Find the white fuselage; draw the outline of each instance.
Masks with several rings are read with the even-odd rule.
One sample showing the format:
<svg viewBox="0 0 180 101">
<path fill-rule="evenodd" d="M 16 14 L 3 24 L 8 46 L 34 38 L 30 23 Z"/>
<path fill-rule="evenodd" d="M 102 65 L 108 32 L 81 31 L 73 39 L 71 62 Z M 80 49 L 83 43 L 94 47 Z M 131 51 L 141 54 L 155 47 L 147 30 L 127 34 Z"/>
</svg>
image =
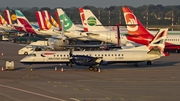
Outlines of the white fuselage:
<svg viewBox="0 0 180 101">
<path fill-rule="evenodd" d="M 35 29 L 35 31 L 38 35 L 47 36 L 51 36 L 61 34 L 61 32 L 60 31 L 52 30 L 53 29 L 47 30 L 41 30 Z"/>
<path fill-rule="evenodd" d="M 99 40 L 104 42 L 113 43 L 111 44 L 115 44 L 119 43 L 117 41 L 117 31 L 96 31 L 91 33 L 95 33 L 93 34 L 88 34 L 88 37 L 93 38 L 91 39 Z M 174 45 L 180 45 L 180 35 L 178 34 L 171 34 L 174 32 L 171 31 L 168 31 L 168 33 L 172 33 L 167 35 L 167 37 L 166 42 Z M 121 31 L 120 39 L 120 43 L 123 45 L 125 45 L 129 42 L 133 42 L 132 41 L 127 39 L 125 34 L 129 34 L 128 33 L 127 31 Z M 157 32 L 158 31 L 152 31 L 153 33 L 154 36 Z"/>
<path fill-rule="evenodd" d="M 143 50 L 138 50 L 134 51 L 130 50 L 127 50 L 123 49 L 125 50 L 113 51 L 73 51 L 73 55 L 80 55 L 96 57 L 102 57 L 103 61 L 106 61 L 108 65 L 108 63 L 120 63 L 135 62 L 139 62 L 151 60 L 157 59 L 161 57 L 162 56 L 157 55 L 147 54 L 147 51 Z M 22 63 L 55 63 L 69 63 L 69 51 L 61 51 L 57 52 L 51 51 L 42 51 L 38 52 L 34 52 L 27 56 L 21 60 L 19 61 Z"/>
<path fill-rule="evenodd" d="M 87 32 L 82 32 L 74 30 L 70 30 L 72 31 L 66 31 L 65 30 L 64 35 L 68 37 L 68 38 L 75 39 L 83 41 L 90 41 L 95 40 L 89 37 L 88 36 L 86 33 Z"/>
<path fill-rule="evenodd" d="M 15 29 L 11 26 L 9 25 L 5 26 L 7 25 L 0 25 L 0 30 L 4 31 L 6 31 L 4 32 L 13 30 Z"/>
<path fill-rule="evenodd" d="M 57 50 L 55 51 L 59 50 L 57 51 L 61 50 L 65 50 L 66 49 L 68 44 L 69 44 L 69 42 L 67 38 L 68 37 L 66 37 L 62 35 L 54 35 L 48 39 L 48 44 L 51 48 L 53 50 Z"/>
<path fill-rule="evenodd" d="M 118 41 L 117 31 L 96 31 L 92 32 L 88 32 L 86 33 L 91 33 L 87 35 L 89 36 L 88 37 L 93 39 L 98 40 L 105 42 L 114 44 L 118 44 L 118 43 L 117 39 Z M 125 35 L 123 34 L 127 34 L 127 31 L 123 31 L 121 32 L 122 34 L 120 36 L 120 42 L 122 45 L 126 45 L 128 42 L 128 41 Z M 94 33 L 94 34 L 90 34 L 92 33 Z"/>
</svg>

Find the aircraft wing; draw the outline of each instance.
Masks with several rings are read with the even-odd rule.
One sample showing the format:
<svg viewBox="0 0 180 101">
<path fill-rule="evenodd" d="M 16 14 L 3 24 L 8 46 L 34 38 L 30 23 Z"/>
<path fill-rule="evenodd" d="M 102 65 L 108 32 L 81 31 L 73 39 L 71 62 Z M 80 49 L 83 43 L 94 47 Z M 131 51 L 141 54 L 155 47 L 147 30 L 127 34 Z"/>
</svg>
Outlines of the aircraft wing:
<svg viewBox="0 0 180 101">
<path fill-rule="evenodd" d="M 72 59 L 71 62 L 77 65 L 81 65 L 92 66 L 98 66 L 103 62 L 103 58 L 101 57 L 96 57 L 81 55 L 72 55 Z"/>
<path fill-rule="evenodd" d="M 94 57 L 96 58 L 93 58 L 87 62 L 91 63 L 100 64 L 103 59 L 101 58 L 103 57 Z"/>
</svg>

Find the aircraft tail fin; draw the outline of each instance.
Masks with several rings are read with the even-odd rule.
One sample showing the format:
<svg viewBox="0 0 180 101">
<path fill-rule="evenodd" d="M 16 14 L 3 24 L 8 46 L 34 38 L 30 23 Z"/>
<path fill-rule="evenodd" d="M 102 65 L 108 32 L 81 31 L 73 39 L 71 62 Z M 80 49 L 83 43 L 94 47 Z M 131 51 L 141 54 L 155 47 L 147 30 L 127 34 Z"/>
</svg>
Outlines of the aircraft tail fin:
<svg viewBox="0 0 180 101">
<path fill-rule="evenodd" d="M 7 22 L 0 13 L 0 24 L 4 25 L 8 23 Z"/>
<path fill-rule="evenodd" d="M 164 29 L 160 29 L 158 33 L 156 34 L 154 38 L 150 43 L 148 46 L 149 50 L 148 54 L 152 54 L 161 55 L 163 54 L 163 56 L 167 56 L 168 55 L 164 53 L 165 44 L 167 36 L 168 30 L 168 28 Z"/>
<path fill-rule="evenodd" d="M 11 16 L 9 10 L 4 10 L 4 13 L 6 17 L 7 23 L 9 25 L 13 24 L 12 23 Z"/>
<path fill-rule="evenodd" d="M 80 28 L 75 26 L 74 24 L 70 19 L 64 12 L 61 8 L 57 8 L 58 19 L 60 20 L 60 25 L 62 25 L 62 21 L 64 17 L 64 29 L 65 31 L 70 30 L 82 30 Z"/>
<path fill-rule="evenodd" d="M 57 10 L 55 12 L 56 18 L 58 25 L 60 32 L 62 29 L 60 22 L 59 16 Z"/>
<path fill-rule="evenodd" d="M 58 24 L 55 20 L 49 13 L 47 10 L 43 10 L 42 12 L 43 16 L 45 16 L 48 21 L 55 27 L 58 27 Z"/>
<path fill-rule="evenodd" d="M 46 17 L 46 19 L 50 21 L 51 17 L 50 19 L 50 15 L 47 10 L 42 10 L 41 12 L 44 17 Z"/>
<path fill-rule="evenodd" d="M 129 8 L 130 7 L 125 6 L 123 8 L 122 6 L 123 15 L 124 13 L 125 23 L 128 24 L 136 24 L 133 26 L 127 26 L 128 34 L 132 35 L 136 35 L 145 36 L 143 35 L 148 36 L 152 36 L 152 35 L 143 25 L 133 13 Z"/>
<path fill-rule="evenodd" d="M 79 8 L 79 10 L 81 21 L 83 25 L 84 31 L 87 32 L 88 32 L 87 21 L 85 18 L 84 12 L 84 8 Z"/>
<path fill-rule="evenodd" d="M 35 12 L 38 23 L 39 26 L 41 30 L 44 30 L 48 28 L 46 27 L 45 26 L 45 21 L 42 20 L 44 20 L 42 15 L 40 11 L 37 11 Z"/>
<path fill-rule="evenodd" d="M 20 10 L 15 10 L 15 11 L 17 18 L 22 25 L 24 25 L 24 27 L 30 27 L 31 26 L 32 27 L 30 23 Z"/>
<path fill-rule="evenodd" d="M 51 16 L 51 21 L 54 27 L 59 27 L 58 24 L 55 19 Z"/>
<path fill-rule="evenodd" d="M 79 8 L 80 15 L 83 26 L 85 31 L 87 30 L 90 31 L 105 31 L 109 30 L 107 29 L 103 26 L 102 25 L 102 24 L 92 12 L 92 11 L 87 9 L 81 8 Z M 99 26 L 96 26 L 97 25 Z"/>
<path fill-rule="evenodd" d="M 56 21 L 54 19 L 49 13 L 47 10 L 43 10 L 42 13 L 44 19 L 45 19 L 47 26 L 49 29 L 53 27 L 54 25 L 54 27 L 58 27 L 58 25 Z"/>
<path fill-rule="evenodd" d="M 15 13 L 17 17 L 17 21 L 19 25 L 23 25 L 23 26 L 26 30 L 27 32 L 32 33 L 36 33 L 34 29 L 34 28 L 27 19 L 22 13 L 20 10 L 15 10 Z"/>
</svg>

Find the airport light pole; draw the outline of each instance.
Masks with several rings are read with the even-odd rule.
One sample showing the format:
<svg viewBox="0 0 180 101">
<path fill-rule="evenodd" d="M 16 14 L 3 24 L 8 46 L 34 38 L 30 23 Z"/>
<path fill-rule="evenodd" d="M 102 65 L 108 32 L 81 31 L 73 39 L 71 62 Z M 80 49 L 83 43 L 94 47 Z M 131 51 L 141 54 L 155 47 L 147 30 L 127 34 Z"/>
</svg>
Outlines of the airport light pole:
<svg viewBox="0 0 180 101">
<path fill-rule="evenodd" d="M 180 21 L 179 23 L 180 20 L 180 17 L 178 17 L 178 25 L 180 25 Z"/>
<path fill-rule="evenodd" d="M 172 22 L 172 30 L 173 32 L 174 24 L 174 11 L 172 10 L 171 14 L 172 12 L 172 18 L 171 16 Z"/>
<path fill-rule="evenodd" d="M 121 10 L 119 10 L 119 22 L 121 25 Z"/>
<path fill-rule="evenodd" d="M 146 10 L 146 27 L 148 30 L 148 10 Z"/>
<path fill-rule="evenodd" d="M 108 10 L 108 24 L 110 28 L 110 10 Z"/>
<path fill-rule="evenodd" d="M 98 18 L 100 21 L 100 9 L 98 9 Z"/>
</svg>

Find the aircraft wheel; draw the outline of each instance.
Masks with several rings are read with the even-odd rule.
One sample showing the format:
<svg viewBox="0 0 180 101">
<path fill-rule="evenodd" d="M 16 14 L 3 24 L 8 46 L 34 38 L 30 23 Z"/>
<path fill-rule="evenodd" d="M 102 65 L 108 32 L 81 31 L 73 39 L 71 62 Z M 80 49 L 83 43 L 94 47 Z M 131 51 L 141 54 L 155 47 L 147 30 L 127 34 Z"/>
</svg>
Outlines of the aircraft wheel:
<svg viewBox="0 0 180 101">
<path fill-rule="evenodd" d="M 180 53 L 180 50 L 177 50 L 177 53 Z"/>
<path fill-rule="evenodd" d="M 152 64 L 151 61 L 147 61 L 147 65 L 151 65 Z"/>
<path fill-rule="evenodd" d="M 66 62 L 66 66 L 69 66 L 68 62 L 67 64 Z"/>
<path fill-rule="evenodd" d="M 93 68 L 94 71 L 98 71 L 98 68 L 96 67 Z"/>
<path fill-rule="evenodd" d="M 24 52 L 24 55 L 28 55 L 28 52 Z"/>
<path fill-rule="evenodd" d="M 89 68 L 90 71 L 93 71 L 93 67 L 91 65 Z"/>
</svg>

